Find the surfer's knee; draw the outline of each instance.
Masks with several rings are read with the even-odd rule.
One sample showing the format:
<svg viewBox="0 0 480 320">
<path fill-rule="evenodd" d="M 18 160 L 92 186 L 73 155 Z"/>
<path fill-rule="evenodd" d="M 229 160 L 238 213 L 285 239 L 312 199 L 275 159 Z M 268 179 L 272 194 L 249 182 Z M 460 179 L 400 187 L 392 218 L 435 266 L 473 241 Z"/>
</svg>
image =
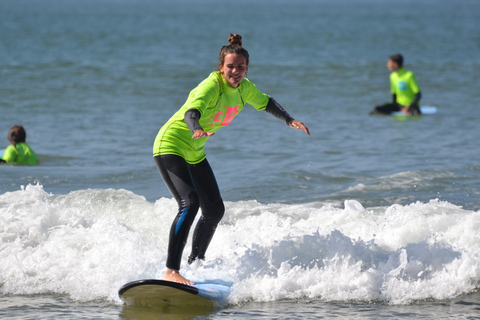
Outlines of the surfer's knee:
<svg viewBox="0 0 480 320">
<path fill-rule="evenodd" d="M 188 196 L 181 199 L 178 204 L 179 205 L 178 212 L 176 218 L 172 227 L 172 233 L 175 229 L 175 236 L 180 230 L 184 230 L 181 234 L 185 234 L 185 238 L 187 236 L 191 226 L 194 221 L 199 209 L 200 205 L 199 197 L 195 191 L 191 191 Z"/>
<path fill-rule="evenodd" d="M 202 206 L 202 215 L 205 219 L 207 223 L 212 225 L 216 225 L 220 222 L 224 215 L 225 211 L 225 206 L 223 201 L 221 198 L 216 201 L 212 202 L 207 205 Z"/>
<path fill-rule="evenodd" d="M 186 197 L 182 197 L 179 203 L 179 207 L 181 210 L 186 209 L 190 212 L 197 212 L 200 206 L 200 202 L 199 197 L 197 192 L 192 190 L 193 191 L 190 191 Z"/>
</svg>

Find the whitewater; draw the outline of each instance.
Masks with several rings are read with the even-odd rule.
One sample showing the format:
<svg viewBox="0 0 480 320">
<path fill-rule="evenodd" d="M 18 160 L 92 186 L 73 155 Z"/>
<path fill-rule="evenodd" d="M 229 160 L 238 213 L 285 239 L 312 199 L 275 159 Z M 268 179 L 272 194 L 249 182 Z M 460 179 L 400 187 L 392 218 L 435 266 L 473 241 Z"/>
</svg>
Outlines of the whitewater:
<svg viewBox="0 0 480 320">
<path fill-rule="evenodd" d="M 365 208 L 357 200 L 346 200 L 343 207 L 309 205 L 265 204 L 255 201 L 226 202 L 226 215 L 219 226 L 210 246 L 205 263 L 190 266 L 183 260 L 183 273 L 191 279 L 200 280 L 218 279 L 234 283 L 227 303 L 240 304 L 250 301 L 265 302 L 286 299 L 318 299 L 324 301 L 349 301 L 382 302 L 390 304 L 408 304 L 418 300 L 435 299 L 449 299 L 476 291 L 480 277 L 480 250 L 479 246 L 480 214 L 437 199 L 425 203 L 417 202 L 406 205 Z M 117 291 L 126 282 L 146 278 L 161 278 L 165 269 L 168 233 L 176 208 L 174 199 L 162 198 L 152 203 L 125 189 L 91 189 L 73 191 L 65 195 L 53 195 L 37 184 L 0 195 L 0 273 L 1 293 L 5 295 L 63 294 L 77 301 L 106 300 L 121 304 Z"/>
</svg>

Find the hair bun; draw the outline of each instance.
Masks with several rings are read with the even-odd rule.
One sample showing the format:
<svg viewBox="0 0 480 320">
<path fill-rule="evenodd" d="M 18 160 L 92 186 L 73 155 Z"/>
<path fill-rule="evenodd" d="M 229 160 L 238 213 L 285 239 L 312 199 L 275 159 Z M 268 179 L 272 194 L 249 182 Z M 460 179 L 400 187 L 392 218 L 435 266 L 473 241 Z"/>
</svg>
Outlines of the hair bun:
<svg viewBox="0 0 480 320">
<path fill-rule="evenodd" d="M 230 45 L 235 45 L 242 46 L 242 39 L 241 35 L 238 34 L 234 34 L 230 33 L 230 36 L 228 40 Z"/>
</svg>

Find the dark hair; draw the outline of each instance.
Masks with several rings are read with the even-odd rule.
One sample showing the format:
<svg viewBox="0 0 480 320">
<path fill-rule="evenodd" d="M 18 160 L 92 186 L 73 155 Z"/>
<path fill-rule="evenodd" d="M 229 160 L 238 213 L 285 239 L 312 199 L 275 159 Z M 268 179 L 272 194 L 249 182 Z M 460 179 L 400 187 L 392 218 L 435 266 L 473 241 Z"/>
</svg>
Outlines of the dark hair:
<svg viewBox="0 0 480 320">
<path fill-rule="evenodd" d="M 400 53 L 396 54 L 395 54 L 389 57 L 389 59 L 390 59 L 396 63 L 397 63 L 398 67 L 402 67 L 403 65 L 403 59 L 404 61 L 402 54 L 398 54 Z"/>
<path fill-rule="evenodd" d="M 14 125 L 9 131 L 7 138 L 12 145 L 16 145 L 18 143 L 25 142 L 26 140 L 26 132 L 23 127 L 19 125 Z"/>
<path fill-rule="evenodd" d="M 224 65 L 225 57 L 228 54 L 232 54 L 232 53 L 244 55 L 246 62 L 247 67 L 249 63 L 249 55 L 247 50 L 242 47 L 242 39 L 241 35 L 237 34 L 234 34 L 230 33 L 230 36 L 228 40 L 230 45 L 226 45 L 221 48 L 219 56 L 219 64 L 223 66 Z"/>
</svg>

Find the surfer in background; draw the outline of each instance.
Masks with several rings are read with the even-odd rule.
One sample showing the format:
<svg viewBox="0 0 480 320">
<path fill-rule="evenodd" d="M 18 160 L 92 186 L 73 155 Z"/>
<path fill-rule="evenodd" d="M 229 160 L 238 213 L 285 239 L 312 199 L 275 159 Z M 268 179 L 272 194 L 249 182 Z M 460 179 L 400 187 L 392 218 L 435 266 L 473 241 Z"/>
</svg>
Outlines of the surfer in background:
<svg viewBox="0 0 480 320">
<path fill-rule="evenodd" d="M 393 112 L 401 111 L 409 115 L 417 115 L 421 114 L 419 106 L 419 102 L 421 98 L 421 93 L 415 77 L 413 73 L 403 68 L 403 56 L 400 54 L 394 54 L 388 60 L 387 67 L 391 73 L 390 76 L 391 90 L 393 97 L 393 101 L 394 102 L 375 107 L 373 111 L 369 114 L 390 114 Z"/>
<path fill-rule="evenodd" d="M 7 137 L 8 141 L 12 144 L 5 149 L 3 156 L 3 159 L 0 159 L 0 163 L 16 164 L 27 165 L 34 165 L 38 164 L 39 160 L 35 153 L 26 142 L 26 132 L 24 128 L 19 125 L 14 125 L 9 131 Z"/>
<path fill-rule="evenodd" d="M 195 284 L 179 274 L 180 263 L 189 232 L 199 208 L 202 214 L 197 223 L 193 235 L 192 250 L 188 258 L 189 265 L 197 259 L 204 260 L 206 252 L 217 226 L 224 214 L 225 209 L 215 177 L 204 152 L 204 146 L 208 139 L 220 128 L 228 125 L 247 103 L 256 109 L 265 111 L 284 122 L 290 127 L 310 135 L 308 128 L 301 122 L 295 120 L 272 98 L 258 90 L 256 86 L 246 78 L 249 62 L 249 54 L 242 46 L 242 36 L 229 34 L 229 44 L 222 47 L 219 56 L 219 69 L 213 72 L 195 88 L 190 93 L 185 103 L 160 129 L 153 146 L 153 155 L 158 169 L 164 181 L 177 202 L 179 209 L 170 230 L 166 271 L 162 279 L 185 284 Z"/>
</svg>

